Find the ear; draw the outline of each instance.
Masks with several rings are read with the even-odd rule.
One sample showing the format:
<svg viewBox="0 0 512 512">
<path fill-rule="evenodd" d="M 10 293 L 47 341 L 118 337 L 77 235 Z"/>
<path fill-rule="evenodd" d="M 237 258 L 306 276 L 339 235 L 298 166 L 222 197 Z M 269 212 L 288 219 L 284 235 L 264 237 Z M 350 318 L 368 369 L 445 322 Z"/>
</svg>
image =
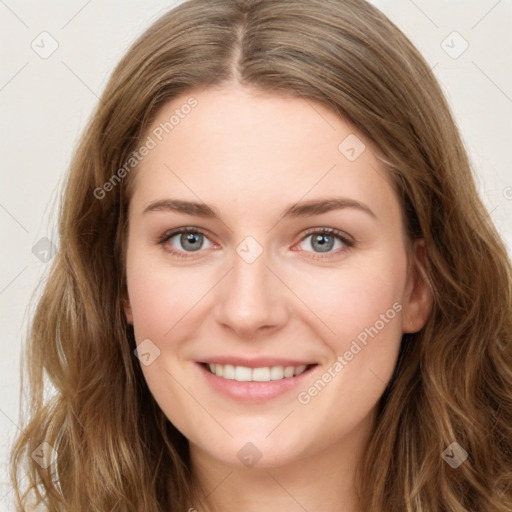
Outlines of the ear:
<svg viewBox="0 0 512 512">
<path fill-rule="evenodd" d="M 130 301 L 127 292 L 125 292 L 122 297 L 122 303 L 125 315 L 128 323 L 132 325 L 133 325 L 133 315 Z"/>
<path fill-rule="evenodd" d="M 428 261 L 424 239 L 419 239 L 414 242 L 412 249 L 407 282 L 403 302 L 402 329 L 403 333 L 413 333 L 417 332 L 423 328 L 431 311 L 433 302 L 433 295 L 428 282 L 426 269 L 428 265 Z"/>
</svg>

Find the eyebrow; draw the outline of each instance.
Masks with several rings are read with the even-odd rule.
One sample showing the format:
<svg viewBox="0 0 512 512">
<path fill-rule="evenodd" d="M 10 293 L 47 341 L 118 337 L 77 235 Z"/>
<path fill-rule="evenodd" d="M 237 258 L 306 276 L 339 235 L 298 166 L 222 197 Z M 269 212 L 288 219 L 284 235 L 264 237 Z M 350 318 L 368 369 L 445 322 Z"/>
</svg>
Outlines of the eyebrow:
<svg viewBox="0 0 512 512">
<path fill-rule="evenodd" d="M 352 199 L 346 198 L 337 197 L 324 199 L 311 200 L 293 204 L 284 211 L 282 219 L 308 217 L 322 214 L 333 210 L 344 209 L 355 209 L 364 212 L 374 218 L 377 218 L 374 212 L 366 205 Z M 220 219 L 221 215 L 218 209 L 205 203 L 201 203 L 176 199 L 163 199 L 152 202 L 144 209 L 143 214 L 151 212 L 169 211 L 210 219 Z"/>
</svg>

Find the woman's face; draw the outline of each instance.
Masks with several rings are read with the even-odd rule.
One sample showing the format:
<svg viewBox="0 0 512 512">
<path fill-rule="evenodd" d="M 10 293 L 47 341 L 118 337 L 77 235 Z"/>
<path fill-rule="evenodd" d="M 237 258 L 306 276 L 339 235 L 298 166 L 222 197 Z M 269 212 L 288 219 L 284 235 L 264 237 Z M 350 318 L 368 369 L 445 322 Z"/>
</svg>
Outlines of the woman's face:
<svg viewBox="0 0 512 512">
<path fill-rule="evenodd" d="M 409 258 L 399 202 L 368 142 L 347 123 L 318 103 L 300 98 L 258 94 L 234 87 L 193 91 L 164 106 L 143 140 L 146 148 L 136 175 L 130 207 L 127 258 L 128 299 L 125 308 L 128 321 L 133 324 L 143 371 L 151 392 L 168 419 L 190 440 L 193 451 L 228 464 L 268 467 L 281 465 L 338 446 L 355 446 L 371 429 L 377 404 L 392 375 L 403 333 L 421 330 L 429 310 L 429 293 L 415 270 L 421 246 L 415 243 Z"/>
</svg>

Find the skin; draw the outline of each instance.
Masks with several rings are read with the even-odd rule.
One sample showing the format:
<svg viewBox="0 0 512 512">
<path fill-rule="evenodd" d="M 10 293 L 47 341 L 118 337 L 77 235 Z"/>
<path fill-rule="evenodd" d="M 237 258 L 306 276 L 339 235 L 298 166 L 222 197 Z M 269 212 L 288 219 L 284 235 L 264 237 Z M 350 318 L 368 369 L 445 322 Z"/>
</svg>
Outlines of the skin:
<svg viewBox="0 0 512 512">
<path fill-rule="evenodd" d="M 376 406 L 394 371 L 403 332 L 418 332 L 425 324 L 433 300 L 422 277 L 423 242 L 408 243 L 398 199 L 368 141 L 344 120 L 320 104 L 300 98 L 266 94 L 235 85 L 227 85 L 220 89 L 194 90 L 164 106 L 146 136 L 193 95 L 199 103 L 142 161 L 136 173 L 130 206 L 127 257 L 128 296 L 125 301 L 126 318 L 133 325 L 137 344 L 149 338 L 161 353 L 143 372 L 152 394 L 170 421 L 189 439 L 193 469 L 208 498 L 191 506 L 198 510 L 292 511 L 314 510 L 351 512 L 358 510 L 354 471 L 374 428 Z M 246 403 L 221 395 L 209 385 L 195 362 L 219 355 L 252 358 L 261 356 L 292 357 L 317 363 L 303 386 L 259 403 Z M 297 401 L 298 392 L 308 390 L 350 347 L 353 340 L 397 303 L 401 309 L 307 405 Z M 368 206 L 375 216 L 356 208 L 338 209 L 308 217 L 281 219 L 283 210 L 296 202 L 341 196 Z M 208 203 L 219 211 L 221 219 L 209 219 L 165 210 L 142 213 L 151 202 L 170 198 Z M 170 230 L 183 227 L 201 228 L 206 234 L 199 252 L 183 246 L 178 235 L 161 244 L 158 240 Z M 334 228 L 356 241 L 352 248 L 335 238 L 333 248 L 323 253 L 307 229 Z M 367 148 L 352 162 L 337 148 L 348 134 L 355 134 Z M 247 236 L 252 236 L 264 252 L 250 264 L 235 251 Z M 236 455 L 250 441 L 262 455 L 255 467 L 246 467 Z M 172 255 L 172 249 L 189 257 Z"/>
</svg>

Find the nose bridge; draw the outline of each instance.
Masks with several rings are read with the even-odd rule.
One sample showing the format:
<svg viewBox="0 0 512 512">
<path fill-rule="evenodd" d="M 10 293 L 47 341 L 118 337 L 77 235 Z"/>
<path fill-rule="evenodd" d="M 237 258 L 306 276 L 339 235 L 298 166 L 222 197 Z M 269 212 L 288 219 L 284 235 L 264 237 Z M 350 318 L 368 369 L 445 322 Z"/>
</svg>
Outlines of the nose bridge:
<svg viewBox="0 0 512 512">
<path fill-rule="evenodd" d="M 269 264 L 268 251 L 265 251 L 261 245 L 248 237 L 236 248 L 236 252 L 233 257 L 233 266 L 223 285 L 217 311 L 217 318 L 220 323 L 230 327 L 240 335 L 249 335 L 253 334 L 262 327 L 275 327 L 285 320 L 284 316 L 286 309 L 284 305 L 285 297 L 281 295 L 283 291 L 273 273 L 267 268 Z"/>
</svg>

